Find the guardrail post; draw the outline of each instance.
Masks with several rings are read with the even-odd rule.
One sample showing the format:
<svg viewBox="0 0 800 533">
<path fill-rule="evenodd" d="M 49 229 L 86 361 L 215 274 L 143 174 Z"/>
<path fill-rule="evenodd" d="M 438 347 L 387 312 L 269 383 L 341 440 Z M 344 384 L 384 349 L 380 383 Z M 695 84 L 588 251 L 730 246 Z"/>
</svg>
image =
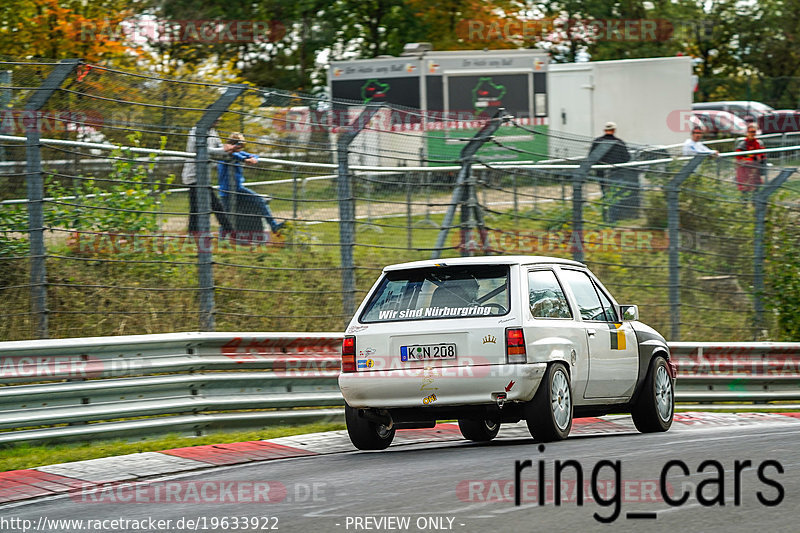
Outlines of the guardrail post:
<svg viewBox="0 0 800 533">
<path fill-rule="evenodd" d="M 506 114 L 505 109 L 499 109 L 497 114 L 485 124 L 465 146 L 460 152 L 459 159 L 461 166 L 458 173 L 450 204 L 443 220 L 431 258 L 432 259 L 439 259 L 458 206 L 462 206 L 462 223 L 466 222 L 465 217 L 474 216 L 482 226 L 482 216 L 478 213 L 475 205 L 470 205 L 472 191 L 475 185 L 468 183 L 475 154 L 494 134 L 503 122 L 508 120 L 512 117 Z"/>
<path fill-rule="evenodd" d="M 355 268 L 353 255 L 355 243 L 355 200 L 353 196 L 351 183 L 352 177 L 349 170 L 349 146 L 359 134 L 369 123 L 381 107 L 369 104 L 353 122 L 342 129 L 337 140 L 337 160 L 338 166 L 337 191 L 339 207 L 342 279 L 342 305 L 343 313 L 346 317 L 345 326 L 355 311 Z"/>
<path fill-rule="evenodd" d="M 26 132 L 26 173 L 28 204 L 28 223 L 30 247 L 30 261 L 31 308 L 36 320 L 36 338 L 47 338 L 49 334 L 48 329 L 46 251 L 44 241 L 44 211 L 43 206 L 44 190 L 41 160 L 40 132 L 38 128 L 39 120 L 35 119 Z M 67 77 L 79 64 L 80 59 L 64 59 L 56 65 L 41 85 L 31 96 L 25 106 L 25 111 L 35 114 L 42 109 L 52 95 L 61 85 Z"/>
<path fill-rule="evenodd" d="M 795 168 L 785 168 L 776 177 L 759 188 L 754 195 L 755 220 L 754 237 L 754 309 L 755 313 L 754 322 L 754 340 L 757 338 L 764 326 L 764 306 L 763 302 L 764 290 L 764 269 L 765 253 L 764 246 L 765 224 L 767 205 L 768 198 L 798 169 Z"/>
<path fill-rule="evenodd" d="M 196 182 L 198 229 L 198 254 L 197 258 L 198 272 L 199 302 L 199 327 L 201 331 L 214 331 L 215 325 L 215 313 L 214 286 L 212 260 L 212 240 L 210 232 L 211 200 L 210 180 L 209 176 L 208 133 L 212 126 L 226 110 L 247 87 L 243 85 L 236 85 L 228 88 L 218 100 L 209 106 L 195 126 L 196 152 L 195 162 L 196 168 Z"/>
<path fill-rule="evenodd" d="M 680 244 L 679 195 L 681 185 L 708 156 L 708 154 L 701 154 L 693 157 L 675 176 L 667 185 L 666 189 L 668 217 L 669 263 L 669 292 L 671 327 L 670 341 L 680 341 L 680 255 L 679 248 Z"/>
<path fill-rule="evenodd" d="M 584 262 L 583 237 L 583 216 L 582 212 L 584 200 L 583 199 L 583 184 L 590 169 L 596 163 L 608 152 L 615 143 L 611 141 L 601 141 L 581 164 L 577 170 L 572 174 L 572 185 L 573 189 L 572 202 L 572 233 L 571 240 L 573 244 L 572 249 L 572 255 L 574 260 L 580 262 Z"/>
</svg>

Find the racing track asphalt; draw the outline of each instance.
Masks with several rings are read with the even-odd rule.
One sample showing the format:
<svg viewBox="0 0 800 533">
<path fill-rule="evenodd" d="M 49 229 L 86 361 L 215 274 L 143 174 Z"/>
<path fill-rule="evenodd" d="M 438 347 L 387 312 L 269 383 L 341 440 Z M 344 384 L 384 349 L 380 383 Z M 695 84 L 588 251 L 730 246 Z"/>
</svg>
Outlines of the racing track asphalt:
<svg viewBox="0 0 800 533">
<path fill-rule="evenodd" d="M 800 532 L 800 419 L 789 419 L 785 422 L 731 424 L 727 422 L 675 427 L 667 433 L 644 435 L 630 431 L 575 435 L 564 441 L 544 445 L 544 452 L 527 434 L 524 424 L 504 426 L 497 440 L 483 445 L 460 440 L 399 444 L 380 452 L 351 451 L 208 469 L 153 481 L 140 503 L 124 502 L 120 489 L 106 488 L 105 492 L 79 493 L 8 506 L 0 511 L 0 522 L 5 519 L 4 531 L 19 531 L 10 520 L 17 518 L 38 526 L 40 519 L 126 520 L 172 520 L 150 529 L 131 529 L 107 522 L 91 531 L 190 531 L 187 520 L 200 531 L 266 531 L 276 526 L 279 531 L 454 531 L 461 532 L 664 531 L 723 532 L 745 531 Z M 565 482 L 562 506 L 554 505 L 552 487 L 555 460 L 578 462 L 564 469 L 566 480 L 574 480 L 577 468 L 583 470 L 585 500 L 578 506 L 575 483 Z M 663 468 L 671 460 L 683 461 L 691 473 L 686 477 L 676 465 L 666 476 L 674 499 L 687 492 L 691 495 L 683 505 L 671 506 L 662 500 L 658 481 Z M 723 479 L 724 505 L 718 501 L 707 507 L 698 502 L 697 488 L 705 479 Z M 521 506 L 514 505 L 515 461 L 532 460 L 532 467 L 521 470 Z M 618 491 L 608 485 L 617 467 L 605 466 L 593 476 L 593 469 L 603 460 L 618 461 L 622 488 Z M 197 504 L 198 493 L 205 487 L 228 495 L 224 502 Z M 544 465 L 545 505 L 539 506 L 536 481 L 540 462 Z M 700 497 L 710 501 L 720 492 L 718 483 L 706 482 Z M 254 496 L 254 483 L 268 483 L 271 491 L 268 498 Z M 750 460 L 752 467 L 743 468 L 737 488 L 735 463 Z M 617 509 L 620 515 L 610 524 L 601 524 L 594 516 L 611 517 Z M 178 482 L 180 489 L 168 498 L 166 484 Z M 589 499 L 594 485 L 597 497 L 610 503 L 605 506 Z M 81 528 L 44 529 L 55 532 L 87 531 Z M 705 461 L 718 461 L 721 471 L 711 462 L 698 474 L 698 469 Z M 153 485 L 160 485 L 161 493 L 153 492 Z M 650 518 L 634 513 L 655 513 Z"/>
</svg>

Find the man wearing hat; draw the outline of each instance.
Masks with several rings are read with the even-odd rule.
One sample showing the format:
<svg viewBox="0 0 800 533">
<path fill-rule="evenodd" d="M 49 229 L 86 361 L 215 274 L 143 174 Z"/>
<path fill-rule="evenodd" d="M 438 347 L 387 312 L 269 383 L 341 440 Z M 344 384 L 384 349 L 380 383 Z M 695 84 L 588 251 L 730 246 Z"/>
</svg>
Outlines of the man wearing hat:
<svg viewBox="0 0 800 533">
<path fill-rule="evenodd" d="M 613 142 L 614 144 L 599 161 L 603 163 L 616 164 L 627 162 L 631 159 L 626 144 L 622 140 L 615 136 L 617 127 L 616 123 L 610 121 L 605 123 L 604 131 L 604 135 L 594 139 L 591 148 L 590 153 L 602 142 Z"/>
<path fill-rule="evenodd" d="M 599 159 L 599 163 L 614 164 L 624 163 L 630 161 L 630 156 L 625 142 L 615 136 L 617 125 L 611 121 L 607 121 L 604 127 L 604 135 L 594 139 L 590 150 L 590 154 L 600 143 L 607 142 L 613 143 L 607 152 Z M 625 185 L 633 176 L 630 170 L 623 168 L 618 169 L 604 170 L 597 171 L 603 197 L 603 215 L 604 221 L 608 222 L 610 217 L 612 222 L 616 221 L 617 216 L 608 216 L 606 208 L 607 195 L 611 192 L 611 184 Z M 621 202 L 617 202 L 617 204 L 610 206 L 612 210 L 617 211 L 613 209 Z M 632 191 L 625 191 L 626 196 Z"/>
</svg>

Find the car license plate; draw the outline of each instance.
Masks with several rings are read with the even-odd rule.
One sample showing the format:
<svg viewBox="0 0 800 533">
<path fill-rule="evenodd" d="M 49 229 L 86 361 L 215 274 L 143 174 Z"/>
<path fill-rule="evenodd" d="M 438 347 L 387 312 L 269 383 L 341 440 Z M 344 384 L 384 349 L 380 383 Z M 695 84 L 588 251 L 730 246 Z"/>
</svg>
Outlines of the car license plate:
<svg viewBox="0 0 800 533">
<path fill-rule="evenodd" d="M 436 359 L 456 359 L 456 344 L 452 343 L 440 343 L 438 344 L 412 345 L 408 346 L 401 346 L 401 361 Z"/>
</svg>

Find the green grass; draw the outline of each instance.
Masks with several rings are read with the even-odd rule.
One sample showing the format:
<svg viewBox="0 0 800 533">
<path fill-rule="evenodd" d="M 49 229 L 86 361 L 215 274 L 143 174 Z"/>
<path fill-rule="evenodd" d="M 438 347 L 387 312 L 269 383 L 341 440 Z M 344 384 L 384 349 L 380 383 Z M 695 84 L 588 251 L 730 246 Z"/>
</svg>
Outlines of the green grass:
<svg viewBox="0 0 800 533">
<path fill-rule="evenodd" d="M 21 444 L 0 448 L 0 471 L 34 468 L 40 466 L 144 452 L 165 450 L 183 447 L 272 439 L 280 437 L 345 429 L 345 425 L 338 423 L 320 423 L 291 427 L 275 427 L 256 431 L 213 433 L 199 437 L 168 436 L 132 442 L 117 440 L 107 440 L 73 444 L 35 445 Z"/>
<path fill-rule="evenodd" d="M 172 249 L 165 253 L 131 252 L 120 254 L 77 252 L 66 245 L 66 233 L 56 232 L 46 236 L 50 257 L 47 262 L 50 337 L 61 337 L 159 333 L 198 330 L 196 256 L 194 248 Z M 333 221 L 311 224 L 295 223 L 282 246 L 224 248 L 213 253 L 217 331 L 341 331 L 346 319 L 342 310 L 340 226 Z M 699 254 L 689 251 L 682 254 L 682 340 L 752 340 L 749 274 L 752 270 L 752 244 L 736 244 L 752 235 L 752 207 L 731 203 L 713 206 L 719 183 L 692 184 L 693 189 L 708 188 L 708 195 L 683 198 L 681 224 L 685 230 L 713 234 L 717 241 L 703 244 Z M 372 220 L 358 218 L 354 253 L 357 304 L 387 264 L 429 258 L 440 230 L 422 223 L 424 215 L 405 217 L 405 191 L 389 185 L 373 193 Z M 670 325 L 666 250 L 618 249 L 588 249 L 585 260 L 621 302 L 639 304 L 643 320 L 668 335 Z M 561 202 L 555 181 L 541 181 L 555 201 L 523 205 L 513 214 L 510 205 L 495 206 L 502 214 L 485 213 L 491 244 L 497 252 L 550 255 L 571 258 L 568 246 L 534 247 L 530 236 L 571 231 L 571 204 Z M 7 308 L 16 310 L 0 321 L 0 341 L 33 337 L 27 281 L 27 259 L 14 262 L 14 268 L 0 269 L 0 279 Z M 624 221 L 611 230 L 651 231 L 664 238 L 664 196 L 646 192 L 642 217 Z M 336 206 L 332 182 L 309 182 L 305 197 L 320 200 L 303 205 L 299 217 L 318 208 Z M 291 212 L 291 183 L 269 188 L 275 212 Z M 725 295 L 726 287 L 716 288 L 703 278 L 722 272 L 738 278 L 742 293 Z M 601 214 L 595 205 L 584 206 L 585 231 L 603 229 Z M 455 227 L 448 236 L 442 258 L 459 256 L 460 231 Z M 185 211 L 186 195 L 171 195 L 163 211 Z M 430 220 L 442 223 L 444 206 L 432 206 Z M 442 203 L 448 191 L 440 189 L 431 194 L 435 203 Z M 185 231 L 185 218 L 177 217 L 181 231 Z M 141 262 L 103 262 L 109 259 Z M 414 201 L 422 202 L 418 192 Z M 362 200 L 359 215 L 364 215 Z"/>
</svg>

